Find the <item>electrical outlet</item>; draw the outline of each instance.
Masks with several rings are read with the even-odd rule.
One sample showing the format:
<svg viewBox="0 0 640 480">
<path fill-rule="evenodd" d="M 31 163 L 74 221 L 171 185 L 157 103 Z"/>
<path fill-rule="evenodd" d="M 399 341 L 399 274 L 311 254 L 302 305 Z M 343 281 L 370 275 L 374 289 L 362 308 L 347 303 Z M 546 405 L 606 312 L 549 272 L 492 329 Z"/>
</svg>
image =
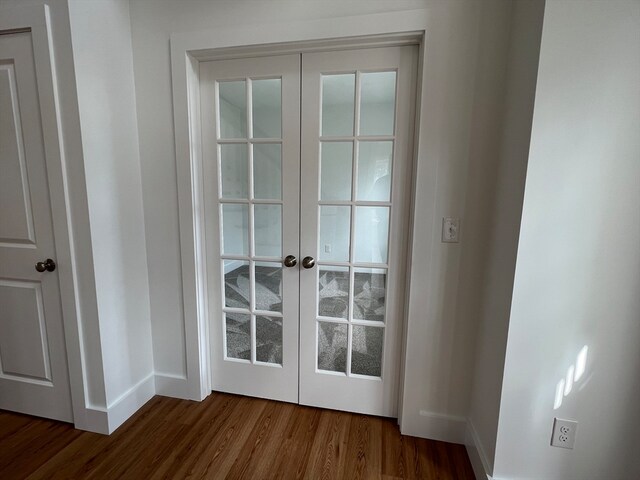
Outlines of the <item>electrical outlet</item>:
<svg viewBox="0 0 640 480">
<path fill-rule="evenodd" d="M 551 444 L 553 446 L 569 449 L 573 449 L 574 445 L 576 432 L 578 423 L 574 421 L 554 418 L 553 431 L 552 433 Z"/>
<path fill-rule="evenodd" d="M 444 217 L 442 224 L 442 242 L 447 243 L 457 243 L 459 240 L 459 218 L 449 217 Z"/>
</svg>

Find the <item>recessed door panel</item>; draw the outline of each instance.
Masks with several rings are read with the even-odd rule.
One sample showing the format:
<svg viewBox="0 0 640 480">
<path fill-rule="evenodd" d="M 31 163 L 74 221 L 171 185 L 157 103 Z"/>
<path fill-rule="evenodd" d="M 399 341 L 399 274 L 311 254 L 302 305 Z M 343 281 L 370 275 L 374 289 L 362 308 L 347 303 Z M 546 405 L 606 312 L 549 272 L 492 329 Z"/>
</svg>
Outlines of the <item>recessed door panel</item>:
<svg viewBox="0 0 640 480">
<path fill-rule="evenodd" d="M 24 139 L 22 133 L 22 122 L 19 108 L 14 63 L 0 64 L 0 153 L 0 218 L 0 244 L 15 243 L 26 245 L 35 245 L 33 220 L 24 151 Z"/>
<path fill-rule="evenodd" d="M 44 308 L 41 288 L 38 283 L 0 280 L 0 302 L 3 312 L 0 316 L 0 376 L 22 377 L 26 379 L 35 379 L 51 383 L 51 369 L 48 354 L 48 341 L 46 329 Z"/>
</svg>

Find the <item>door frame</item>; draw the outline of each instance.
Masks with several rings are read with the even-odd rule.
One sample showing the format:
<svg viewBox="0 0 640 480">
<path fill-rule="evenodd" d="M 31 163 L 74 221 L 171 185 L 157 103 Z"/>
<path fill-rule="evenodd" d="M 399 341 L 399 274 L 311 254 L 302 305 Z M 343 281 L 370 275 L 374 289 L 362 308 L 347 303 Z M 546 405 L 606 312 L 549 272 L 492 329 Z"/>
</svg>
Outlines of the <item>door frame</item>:
<svg viewBox="0 0 640 480">
<path fill-rule="evenodd" d="M 79 277 L 87 278 L 85 267 L 80 266 L 73 237 L 89 238 L 88 223 L 76 218 L 70 204 L 73 200 L 82 201 L 71 191 L 78 187 L 68 173 L 73 161 L 66 153 L 63 135 L 63 121 L 60 103 L 60 90 L 54 52 L 51 14 L 48 4 L 0 8 L 0 35 L 30 32 L 32 41 L 41 119 L 43 140 L 55 244 L 55 249 L 65 341 L 65 354 L 68 372 L 74 423 L 77 428 L 99 430 L 102 419 L 97 407 L 90 405 L 84 373 L 84 359 L 81 338 L 81 300 L 78 294 Z"/>
<path fill-rule="evenodd" d="M 419 132 L 420 106 L 426 24 L 424 10 L 362 16 L 322 19 L 282 24 L 269 24 L 172 34 L 170 39 L 173 107 L 175 138 L 184 316 L 186 376 L 182 381 L 185 388 L 180 396 L 196 400 L 204 400 L 211 392 L 206 259 L 203 170 L 201 139 L 199 76 L 199 63 L 204 61 L 283 54 L 389 46 L 418 45 L 418 72 L 414 132 Z M 419 135 L 413 134 L 412 185 L 410 197 L 409 228 L 407 235 L 405 302 L 401 330 L 402 343 L 400 363 L 398 401 L 398 420 L 400 424 L 403 415 L 404 377 L 408 325 L 409 299 L 413 237 L 416 166 L 419 153 Z M 434 223 L 435 211 L 422 212 L 422 222 Z"/>
</svg>

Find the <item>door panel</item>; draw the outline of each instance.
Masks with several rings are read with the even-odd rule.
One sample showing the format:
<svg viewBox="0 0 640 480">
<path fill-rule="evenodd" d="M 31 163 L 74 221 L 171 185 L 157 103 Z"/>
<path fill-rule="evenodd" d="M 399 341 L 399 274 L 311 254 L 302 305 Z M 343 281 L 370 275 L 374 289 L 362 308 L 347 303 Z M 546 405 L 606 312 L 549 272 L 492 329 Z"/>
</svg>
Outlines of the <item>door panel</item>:
<svg viewBox="0 0 640 480">
<path fill-rule="evenodd" d="M 0 339 L 0 358 L 3 375 L 19 379 L 20 377 L 40 380 L 51 384 L 51 369 L 48 354 L 48 340 L 46 332 L 43 301 L 40 283 L 31 282 L 0 280 L 0 304 L 6 313 L 3 317 L 2 328 L 2 335 Z"/>
<path fill-rule="evenodd" d="M 19 103 L 17 95 L 15 67 L 11 62 L 0 66 L 0 144 L 2 148 L 3 164 L 3 174 L 0 180 L 0 205 L 12 205 L 12 209 L 0 210 L 0 237 L 3 243 L 17 243 L 35 245 L 33 218 L 31 206 L 23 147 L 23 138 L 21 128 L 21 120 L 18 108 Z"/>
<path fill-rule="evenodd" d="M 204 62 L 200 68 L 208 277 L 212 380 L 212 389 L 293 402 L 298 402 L 298 296 L 299 272 L 297 266 L 287 267 L 282 263 L 287 255 L 298 256 L 299 214 L 299 117 L 300 113 L 299 54 L 264 58 Z"/>
<path fill-rule="evenodd" d="M 396 416 L 399 375 L 400 331 L 402 326 L 406 235 L 408 218 L 415 66 L 415 46 L 303 54 L 302 82 L 304 95 L 302 102 L 301 255 L 318 259 L 317 267 L 301 270 L 300 349 L 300 403 L 377 415 Z"/>
<path fill-rule="evenodd" d="M 36 78 L 30 32 L 0 36 L 0 408 L 68 421 L 72 421 L 72 415 L 57 271 L 37 272 L 34 267 L 36 263 L 54 256 L 55 247 Z"/>
</svg>

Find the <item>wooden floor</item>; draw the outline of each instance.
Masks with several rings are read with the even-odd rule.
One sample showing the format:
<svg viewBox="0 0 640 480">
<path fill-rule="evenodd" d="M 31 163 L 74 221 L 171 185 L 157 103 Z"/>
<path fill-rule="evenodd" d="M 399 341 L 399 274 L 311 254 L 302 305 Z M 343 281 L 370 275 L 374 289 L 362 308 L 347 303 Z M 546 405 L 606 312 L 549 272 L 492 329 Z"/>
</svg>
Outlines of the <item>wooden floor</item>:
<svg viewBox="0 0 640 480">
<path fill-rule="evenodd" d="M 0 476 L 1 480 L 31 478 L 97 479 L 200 478 L 292 479 L 297 478 L 350 479 L 364 478 L 474 479 L 464 446 L 400 435 L 394 420 L 320 409 L 215 392 L 201 403 L 156 396 L 110 437 L 76 430 L 68 424 L 0 411 Z"/>
</svg>

